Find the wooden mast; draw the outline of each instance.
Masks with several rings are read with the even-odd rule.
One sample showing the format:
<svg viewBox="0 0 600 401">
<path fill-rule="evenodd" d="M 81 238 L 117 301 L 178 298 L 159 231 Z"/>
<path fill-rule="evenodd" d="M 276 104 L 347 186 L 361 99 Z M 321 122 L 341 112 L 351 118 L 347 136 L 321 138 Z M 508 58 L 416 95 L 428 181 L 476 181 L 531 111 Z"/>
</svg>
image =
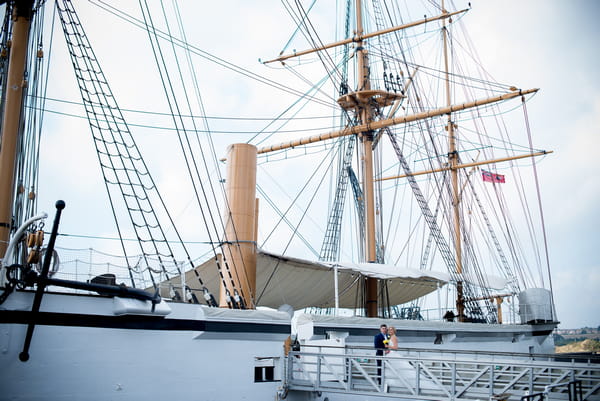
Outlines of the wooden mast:
<svg viewBox="0 0 600 401">
<path fill-rule="evenodd" d="M 375 202 L 373 178 L 373 131 L 368 129 L 358 133 L 362 146 L 363 187 L 365 216 L 365 238 L 366 262 L 376 262 L 375 206 Z M 370 91 L 371 87 L 370 81 L 368 53 L 364 46 L 364 42 L 360 39 L 357 43 L 357 73 L 358 77 L 357 92 Z M 378 282 L 376 278 L 367 277 L 365 281 L 365 308 L 367 317 L 378 317 Z M 359 124 L 369 124 L 373 119 L 373 110 L 371 105 L 366 102 L 356 108 Z M 360 38 L 363 34 L 362 17 L 362 0 L 356 0 L 356 36 Z"/>
<path fill-rule="evenodd" d="M 10 50 L 7 85 L 1 135 L 0 160 L 0 257 L 4 257 L 10 235 L 12 222 L 15 166 L 16 162 L 17 147 L 22 110 L 22 104 L 23 94 L 26 87 L 26 81 L 24 75 L 26 59 L 31 15 L 32 11 L 33 0 L 15 1 L 13 13 L 12 42 Z"/>
<path fill-rule="evenodd" d="M 347 110 L 354 110 L 359 124 L 341 130 L 316 135 L 258 149 L 258 155 L 349 135 L 356 135 L 361 139 L 362 149 L 363 189 L 365 204 L 365 241 L 366 253 L 365 258 L 367 262 L 375 262 L 377 258 L 376 253 L 373 158 L 373 141 L 376 130 L 391 126 L 443 115 L 448 115 L 449 149 L 449 167 L 452 177 L 455 242 L 457 253 L 457 271 L 462 272 L 460 228 L 458 224 L 459 191 L 457 170 L 463 167 L 459 163 L 456 148 L 456 141 L 451 113 L 502 101 L 527 94 L 534 93 L 539 89 L 520 90 L 509 93 L 456 105 L 452 105 L 449 79 L 446 20 L 457 14 L 467 11 L 463 10 L 449 14 L 442 3 L 442 14 L 436 17 L 364 35 L 362 24 L 362 0 L 356 0 L 356 31 L 354 37 L 318 47 L 286 55 L 264 62 L 265 64 L 277 61 L 282 62 L 290 58 L 331 48 L 352 42 L 356 44 L 357 70 L 358 80 L 356 92 L 345 94 L 338 99 L 338 105 Z M 396 103 L 403 95 L 372 89 L 370 84 L 368 52 L 364 47 L 364 39 L 426 23 L 435 20 L 443 20 L 444 57 L 446 66 L 446 82 L 447 106 L 436 109 L 405 116 L 374 121 L 374 106 L 383 107 Z M 365 311 L 370 318 L 378 315 L 378 283 L 376 279 L 366 278 Z M 460 302 L 456 303 L 460 316 L 464 316 L 464 305 L 462 291 L 462 283 L 458 283 Z M 536 153 L 522 157 L 536 156 Z"/>
<path fill-rule="evenodd" d="M 448 133 L 448 139 L 449 147 L 448 156 L 450 168 L 452 195 L 452 203 L 454 234 L 455 254 L 456 272 L 460 277 L 463 271 L 462 264 L 462 245 L 460 219 L 460 199 L 457 167 L 459 163 L 458 152 L 456 144 L 456 137 L 451 112 L 447 114 L 447 124 L 446 129 Z M 449 107 L 452 103 L 452 97 L 449 74 L 448 39 L 449 34 L 445 18 L 442 22 L 443 49 L 445 72 L 446 103 Z M 459 321 L 464 321 L 464 305 L 463 282 L 458 280 L 457 285 L 457 297 L 456 304 Z M 443 0 L 442 1 L 442 13 L 447 14 Z"/>
<path fill-rule="evenodd" d="M 257 212 L 256 189 L 256 147 L 250 144 L 238 143 L 230 146 L 228 150 L 228 163 L 226 187 L 227 204 L 228 208 L 225 212 L 225 242 L 223 246 L 223 251 L 232 279 L 227 285 L 227 289 L 232 297 L 236 290 L 243 298 L 246 308 L 255 308 L 256 272 L 256 216 Z M 220 307 L 227 307 L 226 294 L 222 284 L 219 302 Z"/>
</svg>

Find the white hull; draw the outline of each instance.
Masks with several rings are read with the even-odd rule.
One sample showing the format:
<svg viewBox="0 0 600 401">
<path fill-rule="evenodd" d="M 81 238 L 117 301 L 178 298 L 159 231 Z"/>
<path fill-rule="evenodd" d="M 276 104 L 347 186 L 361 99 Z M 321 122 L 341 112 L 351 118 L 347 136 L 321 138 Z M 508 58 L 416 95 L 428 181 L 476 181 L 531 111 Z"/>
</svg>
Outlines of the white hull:
<svg viewBox="0 0 600 401">
<path fill-rule="evenodd" d="M 88 316 L 78 316 L 90 325 L 136 326 L 140 329 L 36 325 L 30 350 L 30 359 L 23 363 L 17 358 L 22 349 L 27 326 L 23 324 L 1 324 L 0 380 L 0 400 L 161 400 L 220 400 L 224 399 L 249 400 L 273 399 L 280 381 L 254 382 L 254 368 L 257 358 L 272 358 L 277 365 L 273 371 L 279 376 L 284 341 L 289 334 L 289 320 L 277 312 L 271 313 L 271 321 L 266 323 L 250 310 L 254 320 L 231 322 L 231 316 L 239 317 L 240 311 L 227 311 L 219 318 L 205 316 L 205 307 L 188 304 L 171 304 L 172 312 L 168 317 L 152 323 L 140 316 L 114 316 L 111 312 L 113 301 L 109 298 L 45 294 L 42 304 L 41 313 L 84 313 L 83 309 L 89 308 Z M 6 309 L 27 310 L 33 298 L 32 293 L 15 293 L 0 307 L 3 317 Z M 185 329 L 167 329 L 169 325 L 191 326 Z M 205 331 L 193 330 L 194 324 L 207 326 Z M 158 326 L 164 320 L 162 329 L 151 329 Z"/>
<path fill-rule="evenodd" d="M 27 363 L 20 360 L 34 292 L 14 292 L 0 307 L 1 324 L 0 329 L 0 400 L 137 400 L 160 399 L 187 400 L 265 400 L 274 399 L 281 384 L 284 362 L 284 342 L 292 330 L 290 316 L 282 312 L 229 310 L 182 303 L 168 303 L 168 316 L 150 316 L 139 314 L 123 314 L 115 298 L 81 295 L 45 294 L 35 328 Z M 437 322 L 394 321 L 402 344 L 407 347 L 525 352 L 542 352 L 548 345 L 552 337 L 529 325 L 492 325 Z M 381 319 L 351 318 L 314 318 L 311 324 L 300 325 L 299 339 L 306 344 L 329 337 L 343 338 L 341 344 L 372 346 L 372 338 Z M 314 394 L 292 392 L 287 399 L 311 399 Z M 265 379 L 273 381 L 255 381 L 256 366 Z M 445 341 L 440 344 L 432 344 L 439 333 Z M 156 309 L 165 314 L 164 305 Z M 331 394 L 328 399 L 333 400 L 339 395 Z"/>
</svg>

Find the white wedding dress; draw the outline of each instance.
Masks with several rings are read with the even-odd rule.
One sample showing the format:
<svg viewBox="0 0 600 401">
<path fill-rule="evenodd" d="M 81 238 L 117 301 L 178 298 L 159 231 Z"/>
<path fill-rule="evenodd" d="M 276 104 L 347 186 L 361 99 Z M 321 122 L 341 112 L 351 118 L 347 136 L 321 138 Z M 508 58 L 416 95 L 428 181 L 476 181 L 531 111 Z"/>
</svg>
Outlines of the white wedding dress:
<svg viewBox="0 0 600 401">
<path fill-rule="evenodd" d="M 391 387 L 396 388 L 402 387 L 403 388 L 414 388 L 416 385 L 416 375 L 415 368 L 411 365 L 407 359 L 402 358 L 402 351 L 397 351 L 398 346 L 397 339 L 390 339 L 390 351 L 384 360 L 385 366 L 385 382 L 387 390 Z"/>
<path fill-rule="evenodd" d="M 414 388 L 416 385 L 416 376 L 415 369 L 406 359 L 400 359 L 398 354 L 392 350 L 387 356 L 385 360 L 386 365 L 385 368 L 385 382 L 388 387 L 393 387 Z"/>
</svg>

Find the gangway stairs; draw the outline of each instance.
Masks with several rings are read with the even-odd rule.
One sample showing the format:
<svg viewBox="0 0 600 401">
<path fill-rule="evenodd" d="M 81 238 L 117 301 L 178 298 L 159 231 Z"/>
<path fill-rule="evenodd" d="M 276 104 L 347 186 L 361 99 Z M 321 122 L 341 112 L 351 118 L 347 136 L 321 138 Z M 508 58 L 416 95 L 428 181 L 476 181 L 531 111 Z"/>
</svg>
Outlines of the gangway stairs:
<svg viewBox="0 0 600 401">
<path fill-rule="evenodd" d="M 375 357 L 372 348 L 348 347 L 320 347 L 313 352 L 305 346 L 301 351 L 291 351 L 287 357 L 283 377 L 283 388 L 286 394 L 301 392 L 313 392 L 316 399 L 345 400 L 388 399 L 401 400 L 498 400 L 511 401 L 516 400 L 533 401 L 552 400 L 589 401 L 600 400 L 600 358 L 593 356 L 557 362 L 558 355 L 539 355 L 499 353 L 456 352 L 407 349 L 400 349 L 382 357 Z"/>
</svg>

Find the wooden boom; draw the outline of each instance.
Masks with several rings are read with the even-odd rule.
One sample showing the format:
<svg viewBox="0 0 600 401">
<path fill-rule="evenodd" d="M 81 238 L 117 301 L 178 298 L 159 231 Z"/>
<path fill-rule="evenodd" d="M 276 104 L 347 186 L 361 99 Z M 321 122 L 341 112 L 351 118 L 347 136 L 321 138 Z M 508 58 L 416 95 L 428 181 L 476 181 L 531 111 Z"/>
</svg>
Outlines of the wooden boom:
<svg viewBox="0 0 600 401">
<path fill-rule="evenodd" d="M 455 169 L 459 169 L 478 166 L 482 165 L 526 158 L 545 155 L 553 153 L 553 151 L 547 151 L 543 151 L 537 152 L 516 156 L 495 159 L 469 163 L 460 164 L 456 166 Z M 412 173 L 410 174 L 399 175 L 375 179 L 375 181 L 383 181 L 404 178 L 408 176 L 414 176 L 446 171 L 450 170 L 455 167 L 450 167 L 445 167 Z"/>
<path fill-rule="evenodd" d="M 480 99 L 462 104 L 449 106 L 410 115 L 377 121 L 345 128 L 345 129 L 307 137 L 275 145 L 265 147 L 258 149 L 258 154 L 262 154 L 317 142 L 339 137 L 357 134 L 364 132 L 372 131 L 391 126 L 425 119 L 480 106 L 498 102 L 537 92 L 539 88 L 518 91 L 484 99 Z"/>
<path fill-rule="evenodd" d="M 426 18 L 409 23 L 362 35 L 357 35 L 353 37 L 311 49 L 309 49 L 281 56 L 277 58 L 262 62 L 265 64 L 279 61 L 283 61 L 287 59 L 312 53 L 343 45 L 355 42 L 360 42 L 366 39 L 401 30 L 431 22 L 444 19 L 449 18 L 455 15 L 463 13 L 470 9 L 465 9 L 451 13 L 446 13 L 430 18 Z"/>
</svg>

